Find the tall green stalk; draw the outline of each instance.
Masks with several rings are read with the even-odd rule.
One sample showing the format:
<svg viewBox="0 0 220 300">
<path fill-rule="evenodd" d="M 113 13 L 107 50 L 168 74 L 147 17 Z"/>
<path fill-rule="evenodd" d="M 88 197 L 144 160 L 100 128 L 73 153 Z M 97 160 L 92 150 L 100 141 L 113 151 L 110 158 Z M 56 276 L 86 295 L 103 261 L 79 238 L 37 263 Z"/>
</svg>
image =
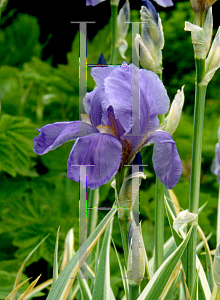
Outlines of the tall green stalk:
<svg viewBox="0 0 220 300">
<path fill-rule="evenodd" d="M 155 230 L 154 243 L 155 247 L 154 258 L 154 271 L 155 271 L 160 267 L 163 262 L 164 256 L 163 248 L 164 244 L 164 198 L 165 188 L 163 184 L 156 177 L 156 187 L 155 208 Z"/>
<path fill-rule="evenodd" d="M 129 283 L 129 291 L 128 300 L 135 300 L 139 297 L 140 293 L 140 285 L 130 285 Z"/>
<path fill-rule="evenodd" d="M 202 84 L 201 82 L 205 74 L 205 59 L 201 59 L 195 58 L 196 70 L 195 98 L 194 115 L 193 133 L 192 152 L 192 163 L 190 184 L 189 207 L 189 212 L 198 214 L 199 200 L 200 185 L 201 163 L 202 145 L 203 125 L 205 102 L 206 90 L 207 86 Z M 198 226 L 194 225 L 189 242 L 187 248 L 187 270 L 186 274 L 187 282 L 190 294 L 192 293 L 193 289 L 194 282 L 196 277 L 196 255 L 197 233 L 197 227 Z"/>
<path fill-rule="evenodd" d="M 131 210 L 129 209 L 124 209 L 124 211 L 123 218 L 119 218 L 119 224 L 121 235 L 124 254 L 126 265 L 127 263 L 129 249 L 128 251 L 128 237 L 129 223 L 131 215 Z M 120 168 L 115 178 L 116 178 L 116 186 L 117 194 L 119 195 L 120 190 L 124 179 L 124 168 Z M 121 209 L 123 209 L 122 207 Z"/>
</svg>

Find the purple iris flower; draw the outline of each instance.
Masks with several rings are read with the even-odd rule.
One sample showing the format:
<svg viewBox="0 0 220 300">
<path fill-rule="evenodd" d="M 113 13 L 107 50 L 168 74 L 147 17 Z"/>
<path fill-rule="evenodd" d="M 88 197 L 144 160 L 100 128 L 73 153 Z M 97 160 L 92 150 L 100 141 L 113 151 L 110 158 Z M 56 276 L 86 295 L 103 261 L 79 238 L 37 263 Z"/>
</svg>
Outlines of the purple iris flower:
<svg viewBox="0 0 220 300">
<path fill-rule="evenodd" d="M 106 0 L 86 0 L 86 6 L 90 6 L 90 5 L 94 6 Z"/>
<path fill-rule="evenodd" d="M 70 153 L 67 165 L 67 174 L 69 178 L 75 181 L 79 181 L 79 165 L 93 165 L 87 168 L 87 187 L 94 189 L 108 182 L 124 164 L 130 164 L 143 146 L 154 144 L 153 155 L 153 163 L 156 174 L 160 181 L 169 189 L 173 188 L 179 180 L 182 170 L 181 161 L 176 148 L 176 145 L 170 134 L 158 129 L 159 125 L 158 115 L 167 113 L 169 106 L 169 99 L 165 87 L 159 78 L 155 73 L 143 69 L 139 69 L 133 65 L 128 65 L 124 63 L 122 66 L 96 67 L 92 69 L 91 74 L 97 86 L 92 92 L 86 94 L 84 101 L 85 110 L 88 115 L 82 115 L 82 121 L 60 122 L 46 125 L 39 130 L 40 134 L 34 140 L 34 151 L 41 155 L 60 146 L 65 142 L 76 139 L 76 141 Z M 132 135 L 131 120 L 131 94 L 136 86 L 140 96 L 138 107 L 132 107 L 132 115 L 137 116 L 132 119 L 132 126 L 138 128 L 140 134 Z M 86 182 L 82 182 L 82 186 L 86 186 Z"/>
<path fill-rule="evenodd" d="M 220 150 L 219 143 L 217 143 L 215 147 L 215 157 L 212 164 L 211 169 L 212 173 L 217 176 L 217 180 L 220 185 Z"/>
</svg>

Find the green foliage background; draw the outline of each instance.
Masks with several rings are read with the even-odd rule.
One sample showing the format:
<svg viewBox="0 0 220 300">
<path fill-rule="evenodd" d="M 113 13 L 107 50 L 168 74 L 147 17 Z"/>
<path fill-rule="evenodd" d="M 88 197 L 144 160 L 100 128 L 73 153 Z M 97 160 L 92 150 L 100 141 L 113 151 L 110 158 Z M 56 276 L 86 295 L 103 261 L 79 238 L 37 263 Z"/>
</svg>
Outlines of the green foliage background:
<svg viewBox="0 0 220 300">
<path fill-rule="evenodd" d="M 65 237 L 70 228 L 74 228 L 76 250 L 78 246 L 78 200 L 79 188 L 78 184 L 68 179 L 66 173 L 66 164 L 73 142 L 68 143 L 46 155 L 39 157 L 32 151 L 34 138 L 38 133 L 36 129 L 48 123 L 78 119 L 78 85 L 79 81 L 78 66 L 78 33 L 73 42 L 71 52 L 67 53 L 68 64 L 53 68 L 49 61 L 42 61 L 41 54 L 44 46 L 39 43 L 40 30 L 37 19 L 27 14 L 19 14 L 10 25 L 5 25 L 10 14 L 2 19 L 0 33 L 0 89 L 1 105 L 0 128 L 0 288 L 0 299 L 4 299 L 12 289 L 16 273 L 23 260 L 34 247 L 49 233 L 51 234 L 27 263 L 34 268 L 33 263 L 44 259 L 48 267 L 48 278 L 50 277 L 57 229 L 60 225 L 60 255 Z M 193 22 L 193 13 L 188 2 L 177 3 L 175 9 L 169 13 L 161 12 L 161 16 L 165 35 L 165 47 L 163 52 L 164 72 L 163 79 L 171 100 L 180 87 L 185 84 L 185 106 L 179 126 L 173 137 L 176 142 L 183 166 L 183 172 L 180 182 L 174 189 L 183 210 L 188 207 L 189 184 L 190 175 L 194 88 L 195 73 L 192 47 L 189 33 L 183 30 L 185 20 Z M 220 75 L 218 71 L 208 88 L 205 115 L 202 162 L 201 192 L 200 205 L 208 202 L 199 219 L 200 225 L 206 234 L 214 232 L 209 244 L 213 250 L 215 246 L 216 215 L 218 186 L 216 179 L 209 170 L 214 156 L 214 148 L 217 141 L 217 129 L 220 123 L 220 96 L 218 83 L 220 79 Z M 149 147 L 142 150 L 143 162 L 149 165 L 145 170 L 148 175 L 146 180 L 142 182 L 140 197 L 142 226 L 145 244 L 149 257 L 153 254 L 153 247 L 155 177 L 151 159 L 153 149 Z M 108 59 L 110 55 L 110 24 L 100 30 L 92 41 L 88 40 L 88 64 L 96 63 L 101 52 Z M 112 249 L 111 262 L 113 291 L 121 300 L 121 282 L 116 258 Z M 100 206 L 111 206 L 114 200 L 114 192 L 109 183 L 100 188 Z M 113 237 L 119 250 L 122 248 L 116 219 L 114 223 Z M 88 92 L 95 87 L 88 67 Z M 132 10 L 131 20 L 139 20 L 139 12 Z M 128 64 L 131 60 L 131 47 L 126 52 Z M 165 230 L 166 239 L 171 235 L 167 222 Z M 127 39 L 131 46 L 131 27 Z M 99 212 L 99 220 L 103 217 L 104 212 Z M 38 265 L 39 273 L 46 272 Z M 99 42 L 105 39 L 105 43 Z"/>
</svg>

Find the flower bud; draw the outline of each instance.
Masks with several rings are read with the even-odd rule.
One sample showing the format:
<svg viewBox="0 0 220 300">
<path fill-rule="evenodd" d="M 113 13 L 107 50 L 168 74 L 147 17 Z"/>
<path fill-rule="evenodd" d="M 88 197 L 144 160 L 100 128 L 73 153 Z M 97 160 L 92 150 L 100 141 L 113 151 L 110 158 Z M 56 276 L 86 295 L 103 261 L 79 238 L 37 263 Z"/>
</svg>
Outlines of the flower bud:
<svg viewBox="0 0 220 300">
<path fill-rule="evenodd" d="M 183 106 L 184 102 L 184 93 L 183 91 L 184 85 L 181 90 L 182 91 L 178 90 L 176 95 L 175 96 L 170 109 L 169 112 L 169 113 L 165 119 L 165 126 L 164 130 L 171 134 L 172 135 L 175 131 L 179 123 L 181 116 Z"/>
<path fill-rule="evenodd" d="M 128 44 L 126 40 L 125 39 L 126 36 L 128 31 L 130 18 L 130 8 L 129 1 L 127 0 L 123 6 L 120 10 L 117 18 L 117 22 L 118 38 L 116 44 L 116 45 L 119 49 L 119 52 L 122 58 L 125 59 L 126 59 L 125 53 L 128 47 Z"/>
<path fill-rule="evenodd" d="M 135 221 L 132 219 L 129 230 L 129 250 L 127 267 L 128 283 L 131 285 L 139 285 L 143 279 L 145 271 L 145 264 L 144 245 L 142 236 L 140 232 L 140 227 L 136 225 Z"/>
<path fill-rule="evenodd" d="M 98 59 L 97 64 L 100 65 L 106 65 L 107 63 L 105 58 L 103 54 L 104 53 L 101 53 Z"/>
<path fill-rule="evenodd" d="M 205 10 L 205 4 L 206 0 L 201 0 L 203 1 L 199 0 L 190 0 L 190 1 L 192 8 L 196 14 L 197 13 Z"/>
<path fill-rule="evenodd" d="M 116 189 L 116 184 L 115 180 L 114 180 L 111 185 L 115 189 L 117 204 L 119 208 L 118 213 L 118 215 L 119 219 L 123 219 L 125 213 L 125 209 L 130 209 L 133 207 L 137 194 L 138 196 L 140 183 L 140 178 L 146 179 L 146 177 L 143 172 L 135 172 L 125 178 L 122 185 L 118 196 Z"/>
<path fill-rule="evenodd" d="M 141 37 L 138 35 L 136 36 L 135 43 L 137 54 L 140 46 L 140 60 L 142 67 L 152 71 L 156 73 L 161 73 L 162 69 L 161 64 L 162 66 L 162 50 L 164 46 L 164 40 L 163 31 L 162 27 L 161 20 L 154 7 L 152 8 L 153 4 L 147 6 L 142 6 L 140 11 L 142 24 L 141 29 Z"/>
<path fill-rule="evenodd" d="M 210 47 L 212 34 L 213 27 L 213 23 L 212 8 L 210 8 L 207 13 L 205 19 L 204 25 L 204 29 L 199 26 L 196 25 L 189 22 L 185 22 L 185 26 L 184 30 L 187 31 L 191 31 L 192 42 L 194 47 L 194 49 L 195 57 L 199 59 L 205 59 L 207 54 Z"/>
<path fill-rule="evenodd" d="M 206 74 L 203 79 L 203 82 L 207 85 L 214 75 L 216 71 L 220 66 L 220 27 L 219 27 L 213 42 L 207 58 L 205 63 L 206 65 Z"/>
<path fill-rule="evenodd" d="M 119 1 L 121 0 L 110 0 L 110 5 L 117 6 L 119 5 Z"/>
</svg>

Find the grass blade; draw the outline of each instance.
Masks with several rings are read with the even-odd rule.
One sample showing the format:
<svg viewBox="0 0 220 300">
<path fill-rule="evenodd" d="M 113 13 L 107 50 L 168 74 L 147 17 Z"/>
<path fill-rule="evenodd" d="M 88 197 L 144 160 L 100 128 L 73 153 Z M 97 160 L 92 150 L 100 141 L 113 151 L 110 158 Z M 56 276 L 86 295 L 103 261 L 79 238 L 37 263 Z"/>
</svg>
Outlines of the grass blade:
<svg viewBox="0 0 220 300">
<path fill-rule="evenodd" d="M 186 237 L 183 241 L 173 253 L 167 258 L 156 272 L 153 277 L 138 298 L 138 300 L 151 300 L 160 299 L 162 293 L 166 286 L 168 281 L 176 267 L 176 266 L 184 251 L 191 235 L 192 227 L 191 227 Z"/>
<path fill-rule="evenodd" d="M 109 258 L 110 250 L 110 244 L 112 228 L 112 221 L 111 221 L 108 226 L 105 232 L 99 257 L 99 261 L 98 268 L 96 274 L 93 292 L 92 297 L 93 295 L 93 299 L 100 300 L 110 300 L 110 268 L 109 264 L 110 264 Z"/>
<path fill-rule="evenodd" d="M 25 265 L 28 260 L 32 255 L 39 247 L 46 239 L 49 235 L 49 233 L 36 247 L 32 250 L 23 262 L 17 274 L 14 285 L 13 290 L 18 286 L 23 270 Z M 12 295 L 11 300 L 15 300 L 16 298 L 17 293 L 18 289 L 17 289 L 15 293 Z"/>
<path fill-rule="evenodd" d="M 79 249 L 76 253 L 66 266 L 59 276 L 53 287 L 48 295 L 47 300 L 65 300 L 67 297 L 70 289 L 74 281 L 76 275 L 79 269 L 85 260 L 96 244 L 102 234 L 113 217 L 117 210 L 114 206 L 109 212 L 102 220 L 99 224 L 94 231 L 84 243 L 80 250 L 82 254 L 79 262 Z"/>
</svg>

